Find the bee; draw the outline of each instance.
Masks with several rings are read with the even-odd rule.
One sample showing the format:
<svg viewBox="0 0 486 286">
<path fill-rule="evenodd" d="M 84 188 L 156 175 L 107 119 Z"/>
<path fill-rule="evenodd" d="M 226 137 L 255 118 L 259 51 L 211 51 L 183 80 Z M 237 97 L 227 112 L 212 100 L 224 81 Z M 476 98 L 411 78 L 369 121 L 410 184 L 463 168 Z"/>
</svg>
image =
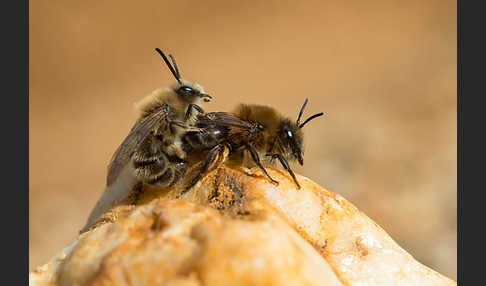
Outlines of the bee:
<svg viewBox="0 0 486 286">
<path fill-rule="evenodd" d="M 204 110 L 199 106 L 204 102 L 208 102 L 211 98 L 198 83 L 182 79 L 174 56 L 169 55 L 173 64 L 160 49 L 155 48 L 162 58 L 177 82 L 172 88 L 160 88 L 155 90 L 136 105 L 141 113 L 140 117 L 136 122 L 125 139 L 114 153 L 108 167 L 106 187 L 104 192 L 89 216 L 88 222 L 84 229 L 88 228 L 102 213 L 127 197 L 129 192 L 138 184 L 142 182 L 163 187 L 173 185 L 187 170 L 186 153 L 181 147 L 181 136 L 190 129 L 196 120 L 198 114 L 203 114 Z"/>
<path fill-rule="evenodd" d="M 108 167 L 107 186 L 113 184 L 123 168 L 131 159 L 135 169 L 135 176 L 140 180 L 152 184 L 169 185 L 177 180 L 178 169 L 180 164 L 171 164 L 171 162 L 181 163 L 187 154 L 180 148 L 180 135 L 195 121 L 198 112 L 204 113 L 200 105 L 203 101 L 207 102 L 211 97 L 205 93 L 201 85 L 181 78 L 174 56 L 170 55 L 173 65 L 169 61 L 163 52 L 157 47 L 156 51 L 160 54 L 177 81 L 176 85 L 171 88 L 165 88 L 157 89 L 137 104 L 141 112 L 141 117 L 135 124 L 123 142 L 115 152 Z"/>
<path fill-rule="evenodd" d="M 227 161 L 233 164 L 242 164 L 249 159 L 259 168 L 272 183 L 279 184 L 267 172 L 262 162 L 273 164 L 277 159 L 290 176 L 300 190 L 300 185 L 288 162 L 296 160 L 302 166 L 304 162 L 303 157 L 304 149 L 302 128 L 310 121 L 325 114 L 321 112 L 311 116 L 301 123 L 302 116 L 308 102 L 307 98 L 300 109 L 296 122 L 281 115 L 272 107 L 257 105 L 240 104 L 233 113 L 219 112 L 212 112 L 198 115 L 198 119 L 195 125 L 203 131 L 188 131 L 182 137 L 183 148 L 188 152 L 207 150 L 207 154 L 196 174 L 185 188 L 177 197 L 180 197 L 196 184 L 209 170 L 216 161 L 218 157 L 223 156 L 222 162 Z"/>
</svg>

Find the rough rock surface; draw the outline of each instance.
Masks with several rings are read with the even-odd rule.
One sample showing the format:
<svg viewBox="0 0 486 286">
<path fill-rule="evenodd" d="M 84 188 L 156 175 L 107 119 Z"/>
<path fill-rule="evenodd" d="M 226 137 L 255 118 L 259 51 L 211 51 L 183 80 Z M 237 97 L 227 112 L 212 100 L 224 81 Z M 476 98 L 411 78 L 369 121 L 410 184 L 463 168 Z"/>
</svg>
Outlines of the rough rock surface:
<svg viewBox="0 0 486 286">
<path fill-rule="evenodd" d="M 276 187 L 258 172 L 252 174 L 228 167 L 220 167 L 210 173 L 180 200 L 175 199 L 181 186 L 163 190 L 144 185 L 143 193 L 138 195 L 136 205 L 117 207 L 107 214 L 89 231 L 83 234 L 48 263 L 30 273 L 30 285 L 287 285 L 456 285 L 456 281 L 451 280 L 421 264 L 392 240 L 384 230 L 342 197 L 326 190 L 303 176 L 297 176 L 302 187 L 298 191 L 291 179 L 281 170 L 269 169 L 270 175 L 281 183 Z"/>
</svg>

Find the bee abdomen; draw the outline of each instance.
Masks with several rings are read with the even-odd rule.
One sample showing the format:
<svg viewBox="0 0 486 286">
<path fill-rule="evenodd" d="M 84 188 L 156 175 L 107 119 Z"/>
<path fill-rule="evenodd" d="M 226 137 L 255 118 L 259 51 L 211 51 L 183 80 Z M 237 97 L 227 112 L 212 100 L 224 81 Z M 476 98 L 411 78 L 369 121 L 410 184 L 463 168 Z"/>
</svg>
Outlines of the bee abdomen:
<svg viewBox="0 0 486 286">
<path fill-rule="evenodd" d="M 212 134 L 208 132 L 200 132 L 193 131 L 185 133 L 181 140 L 182 142 L 182 149 L 186 152 L 204 150 L 211 148 L 218 144 L 218 139 Z"/>
<path fill-rule="evenodd" d="M 161 150 L 155 139 L 149 136 L 142 144 L 139 150 L 138 150 L 133 154 L 132 161 L 135 169 L 135 173 L 136 177 L 145 182 L 149 182 L 163 177 L 167 171 L 169 164 L 167 156 Z"/>
<path fill-rule="evenodd" d="M 144 181 L 150 184 L 159 186 L 160 187 L 167 187 L 172 186 L 176 183 L 186 174 L 187 168 L 187 164 L 184 162 L 174 162 L 166 161 L 166 169 L 162 172 L 151 172 L 154 169 L 149 165 L 139 168 L 140 173 L 145 172 L 141 177 Z M 144 168 L 152 168 L 152 169 L 148 170 L 141 170 Z"/>
<path fill-rule="evenodd" d="M 154 164 L 158 164 L 160 161 L 164 161 L 159 157 L 152 157 L 154 158 L 149 158 L 145 160 L 135 160 L 133 161 L 135 168 L 139 168 L 152 165 Z"/>
<path fill-rule="evenodd" d="M 167 168 L 163 173 L 154 174 L 147 179 L 147 183 L 152 184 L 156 184 L 163 187 L 168 186 L 172 183 L 174 175 L 174 173 L 172 169 L 171 168 Z"/>
<path fill-rule="evenodd" d="M 163 176 L 168 170 L 168 165 L 169 163 L 165 155 L 162 155 L 156 158 L 150 158 L 146 160 L 135 160 L 135 158 L 133 162 L 135 169 L 135 175 L 143 181 L 148 182 L 155 180 Z"/>
<path fill-rule="evenodd" d="M 185 174 L 187 169 L 187 164 L 183 161 L 180 160 L 174 161 L 167 154 L 160 152 L 159 156 L 144 157 L 140 154 L 136 154 L 139 156 L 134 156 L 133 162 L 135 169 L 135 174 L 137 178 L 144 182 L 161 187 L 166 187 L 171 186 L 178 182 Z"/>
<path fill-rule="evenodd" d="M 134 169 L 134 173 L 137 179 L 143 182 L 161 187 L 165 187 L 170 186 L 179 181 L 181 177 L 185 175 L 187 167 L 187 162 L 184 160 L 174 155 L 170 155 L 168 148 L 174 144 L 170 139 L 164 138 L 157 138 L 157 136 L 149 135 L 144 141 L 136 152 L 132 155 L 132 162 Z"/>
</svg>

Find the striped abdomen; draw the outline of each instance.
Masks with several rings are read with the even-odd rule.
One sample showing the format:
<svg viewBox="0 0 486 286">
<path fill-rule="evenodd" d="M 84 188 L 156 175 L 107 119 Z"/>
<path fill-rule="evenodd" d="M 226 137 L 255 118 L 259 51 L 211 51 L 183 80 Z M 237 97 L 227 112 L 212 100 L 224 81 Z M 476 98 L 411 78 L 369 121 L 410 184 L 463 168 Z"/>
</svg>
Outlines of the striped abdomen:
<svg viewBox="0 0 486 286">
<path fill-rule="evenodd" d="M 164 152 L 163 143 L 151 134 L 145 140 L 137 151 L 133 155 L 132 160 L 135 170 L 134 172 L 136 177 L 140 180 L 149 184 L 156 185 L 162 187 L 172 186 L 174 184 L 184 175 L 187 169 L 187 163 L 183 160 L 174 156 L 170 156 Z"/>
</svg>

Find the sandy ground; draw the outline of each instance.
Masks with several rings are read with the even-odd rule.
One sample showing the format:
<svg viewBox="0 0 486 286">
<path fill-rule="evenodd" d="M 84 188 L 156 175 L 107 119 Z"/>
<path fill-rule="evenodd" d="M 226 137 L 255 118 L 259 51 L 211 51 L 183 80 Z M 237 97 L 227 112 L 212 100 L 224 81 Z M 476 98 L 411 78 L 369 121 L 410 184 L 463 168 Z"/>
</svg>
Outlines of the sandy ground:
<svg viewBox="0 0 486 286">
<path fill-rule="evenodd" d="M 397 242 L 421 262 L 456 280 L 457 126 L 456 122 L 457 58 L 456 1 L 350 1 L 344 2 L 304 1 L 145 1 L 136 5 L 129 1 L 56 1 L 30 0 L 30 227 L 30 270 L 45 262 L 76 237 L 103 188 L 109 159 L 136 119 L 133 104 L 155 88 L 172 84 L 174 80 L 153 49 L 158 47 L 175 54 L 183 76 L 200 82 L 215 99 L 205 107 L 209 111 L 230 110 L 239 102 L 271 105 L 291 117 L 296 117 L 300 106 L 307 96 L 310 100 L 307 113 L 323 111 L 329 115 L 306 126 L 305 167 L 294 165 L 297 172 L 344 196 L 383 227 Z"/>
</svg>

